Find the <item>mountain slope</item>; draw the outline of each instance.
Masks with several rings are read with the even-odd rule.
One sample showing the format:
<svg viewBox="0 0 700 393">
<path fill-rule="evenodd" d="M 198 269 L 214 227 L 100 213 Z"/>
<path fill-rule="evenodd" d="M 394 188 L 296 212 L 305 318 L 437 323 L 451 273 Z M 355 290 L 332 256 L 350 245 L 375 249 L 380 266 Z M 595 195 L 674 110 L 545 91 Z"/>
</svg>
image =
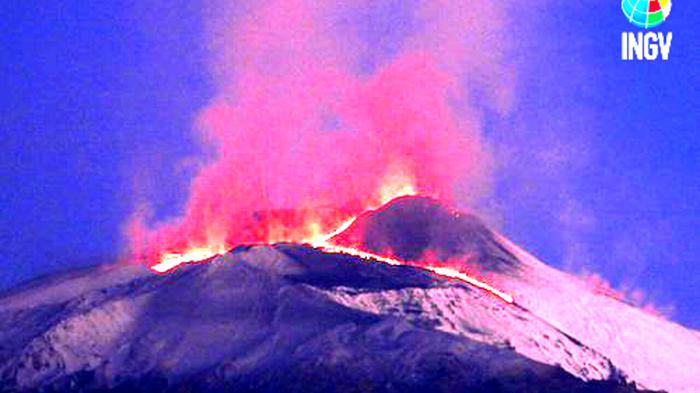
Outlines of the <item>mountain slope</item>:
<svg viewBox="0 0 700 393">
<path fill-rule="evenodd" d="M 445 283 L 416 268 L 388 266 L 339 255 L 326 255 L 302 246 L 282 246 L 242 249 L 206 264 L 190 265 L 168 276 L 137 276 L 133 281 L 108 287 L 93 288 L 67 301 L 60 300 L 29 308 L 2 307 L 2 387 L 66 389 L 79 385 L 84 388 L 136 388 L 151 391 L 168 386 L 187 385 L 201 390 L 222 386 L 268 391 L 291 386 L 305 391 L 332 388 L 342 391 L 363 384 L 373 390 L 405 391 L 444 383 L 445 392 L 503 382 L 502 391 L 517 391 L 520 384 L 561 384 L 560 391 L 590 391 L 585 383 L 557 368 L 532 360 L 515 352 L 508 338 L 520 345 L 521 337 L 501 337 L 490 329 L 499 319 L 513 321 L 522 311 L 505 312 L 507 306 L 489 295 L 459 283 Z M 597 378 L 615 376 L 609 361 L 544 325 L 535 327 L 551 337 L 552 346 L 543 341 L 553 359 L 565 359 L 581 370 L 587 370 Z M 487 317 L 495 307 L 506 315 L 481 321 L 482 326 L 470 326 L 455 316 L 440 318 L 446 312 L 464 314 L 464 306 L 480 308 Z M 364 308 L 362 296 L 385 309 Z M 568 356 L 566 347 L 577 355 Z M 12 305 L 12 297 L 3 303 Z"/>
<path fill-rule="evenodd" d="M 395 255 L 420 263 L 420 257 L 428 251 L 448 265 L 481 273 L 494 286 L 513 295 L 517 304 L 610 359 L 631 380 L 642 386 L 652 389 L 686 392 L 700 392 L 700 341 L 696 332 L 669 321 L 647 313 L 619 300 L 593 290 L 583 280 L 548 266 L 500 235 L 490 230 L 475 217 L 445 208 L 433 199 L 416 197 L 398 198 L 376 211 L 364 215 L 335 239 L 338 243 L 376 253 Z M 408 219 L 421 225 L 404 225 Z"/>
<path fill-rule="evenodd" d="M 697 346 L 699 334 L 644 313 L 614 299 L 594 293 L 576 279 L 542 264 L 487 228 L 471 215 L 468 227 L 460 223 L 464 216 L 423 198 L 400 199 L 358 220 L 344 235 L 347 243 L 361 240 L 359 246 L 370 249 L 362 240 L 368 235 L 381 240 L 382 251 L 397 255 L 395 239 L 413 251 L 402 256 L 416 261 L 427 251 L 452 263 L 457 260 L 472 268 L 477 267 L 488 282 L 515 295 L 514 305 L 466 283 L 436 275 L 417 266 L 394 266 L 353 256 L 330 253 L 299 244 L 241 247 L 208 262 L 187 265 L 163 276 L 135 266 L 102 267 L 43 279 L 0 297 L 0 391 L 221 391 L 307 391 L 582 392 L 637 392 L 628 380 L 650 389 L 687 392 L 700 391 L 691 374 L 698 365 L 688 350 L 672 347 L 681 356 L 674 360 L 664 349 L 636 334 L 663 336 L 670 345 Z M 362 226 L 375 226 L 380 230 L 368 231 Z M 424 240 L 410 241 L 411 236 L 422 236 Z"/>
</svg>

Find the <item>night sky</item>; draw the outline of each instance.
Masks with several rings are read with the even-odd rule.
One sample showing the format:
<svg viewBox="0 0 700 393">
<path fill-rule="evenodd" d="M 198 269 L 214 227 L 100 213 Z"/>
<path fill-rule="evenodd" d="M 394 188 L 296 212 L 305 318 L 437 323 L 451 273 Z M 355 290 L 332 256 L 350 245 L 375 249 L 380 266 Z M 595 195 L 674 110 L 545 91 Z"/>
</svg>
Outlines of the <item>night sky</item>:
<svg viewBox="0 0 700 393">
<path fill-rule="evenodd" d="M 595 7 L 578 2 L 543 6 L 521 18 L 514 14 L 505 36 L 511 44 L 511 62 L 517 73 L 516 102 L 511 112 L 486 115 L 484 133 L 495 159 L 493 192 L 476 206 L 502 232 L 546 262 L 578 274 L 600 274 L 618 289 L 640 292 L 641 299 L 662 309 L 672 305 L 674 320 L 700 328 L 700 238 L 700 116 L 699 111 L 700 59 L 698 14 L 683 2 L 675 2 L 669 21 L 656 30 L 674 32 L 669 62 L 623 62 L 620 58 L 620 33 L 638 30 L 625 20 L 618 1 Z M 207 71 L 203 18 L 200 2 L 147 1 L 142 4 L 113 4 L 96 6 L 76 1 L 58 3 L 31 1 L 0 3 L 0 155 L 0 289 L 60 269 L 116 260 L 125 247 L 121 229 L 135 206 L 147 199 L 161 218 L 175 215 L 181 210 L 194 166 L 186 158 L 201 155 L 192 132 L 192 121 L 212 96 L 214 88 Z M 402 6 L 387 6 L 369 10 L 368 31 L 390 37 L 386 51 L 408 28 Z"/>
</svg>

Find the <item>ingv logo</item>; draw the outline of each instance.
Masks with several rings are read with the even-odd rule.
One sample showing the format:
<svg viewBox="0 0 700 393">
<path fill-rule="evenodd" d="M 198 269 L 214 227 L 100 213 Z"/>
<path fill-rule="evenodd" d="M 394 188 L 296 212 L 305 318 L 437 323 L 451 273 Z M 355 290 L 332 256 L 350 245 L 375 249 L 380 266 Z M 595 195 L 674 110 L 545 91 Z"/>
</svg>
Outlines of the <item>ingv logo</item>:
<svg viewBox="0 0 700 393">
<path fill-rule="evenodd" d="M 639 32 L 622 32 L 622 60 L 656 60 L 660 54 L 663 60 L 668 60 L 670 52 L 672 39 L 672 33 L 650 32 L 645 33 Z M 629 22 L 638 27 L 646 29 L 652 28 L 661 25 L 667 19 L 670 14 L 671 8 L 671 0 L 622 0 L 622 9 Z"/>
<path fill-rule="evenodd" d="M 660 53 L 662 60 L 668 60 L 670 52 L 672 39 L 672 33 L 652 32 L 642 33 L 622 32 L 622 60 L 656 60 Z"/>
</svg>

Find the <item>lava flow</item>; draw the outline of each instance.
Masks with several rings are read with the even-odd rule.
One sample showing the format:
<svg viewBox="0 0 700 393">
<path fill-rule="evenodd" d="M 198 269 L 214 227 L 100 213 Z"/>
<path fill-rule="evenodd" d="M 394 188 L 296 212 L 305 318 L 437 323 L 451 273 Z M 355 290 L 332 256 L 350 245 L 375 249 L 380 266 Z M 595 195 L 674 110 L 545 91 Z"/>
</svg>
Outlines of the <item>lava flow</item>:
<svg viewBox="0 0 700 393">
<path fill-rule="evenodd" d="M 159 263 L 150 267 L 151 270 L 158 273 L 165 273 L 174 269 L 183 264 L 205 261 L 217 256 L 225 254 L 228 250 L 223 246 L 219 246 L 215 247 L 199 247 L 190 249 L 182 253 L 166 253 L 162 255 Z"/>
<path fill-rule="evenodd" d="M 325 234 L 322 228 L 328 228 L 328 225 L 323 225 L 312 215 L 308 215 L 295 225 L 290 222 L 276 222 L 269 220 L 262 225 L 270 227 L 277 223 L 280 228 L 291 227 L 291 230 L 268 230 L 263 238 L 256 238 L 257 243 L 272 244 L 283 242 L 296 242 L 313 245 L 317 247 L 325 247 L 330 246 L 330 239 L 344 231 L 356 221 L 357 216 L 352 216 L 344 220 L 336 219 L 335 229 Z M 160 263 L 149 267 L 156 273 L 165 273 L 178 267 L 183 264 L 201 262 L 226 253 L 236 245 L 228 245 L 223 241 L 211 241 L 204 245 L 189 246 L 184 252 L 164 252 L 160 254 Z M 372 211 L 398 197 L 416 195 L 418 194 L 413 184 L 409 179 L 402 177 L 394 177 L 384 182 L 379 190 L 377 204 L 365 203 L 363 211 Z M 336 216 L 342 217 L 341 212 L 334 212 Z M 291 221 L 287 216 L 287 221 Z"/>
<path fill-rule="evenodd" d="M 514 301 L 513 296 L 498 289 L 462 271 L 453 268 L 433 265 L 429 263 L 423 263 L 411 262 L 367 252 L 356 248 L 337 245 L 332 242 L 333 238 L 347 229 L 356 221 L 358 217 L 352 217 L 341 224 L 333 231 L 327 234 L 313 236 L 301 242 L 327 253 L 344 254 L 358 257 L 367 261 L 385 263 L 391 265 L 405 265 L 423 269 L 440 276 L 459 280 L 490 293 L 507 303 L 512 304 Z M 217 256 L 222 255 L 229 251 L 226 247 L 219 245 L 218 246 L 193 248 L 183 253 L 166 253 L 162 255 L 159 263 L 149 268 L 157 273 L 166 273 L 184 264 L 207 261 Z M 411 189 L 402 190 L 409 195 L 415 194 Z"/>
<path fill-rule="evenodd" d="M 311 244 L 325 252 L 332 253 L 346 254 L 359 257 L 366 260 L 390 264 L 391 265 L 406 265 L 416 267 L 430 271 L 440 276 L 459 280 L 486 291 L 496 296 L 506 302 L 510 304 L 514 303 L 513 296 L 498 289 L 486 283 L 457 270 L 452 268 L 425 265 L 410 263 L 397 259 L 382 256 L 366 252 L 353 248 L 337 246 L 329 243 L 322 243 L 318 244 Z"/>
</svg>

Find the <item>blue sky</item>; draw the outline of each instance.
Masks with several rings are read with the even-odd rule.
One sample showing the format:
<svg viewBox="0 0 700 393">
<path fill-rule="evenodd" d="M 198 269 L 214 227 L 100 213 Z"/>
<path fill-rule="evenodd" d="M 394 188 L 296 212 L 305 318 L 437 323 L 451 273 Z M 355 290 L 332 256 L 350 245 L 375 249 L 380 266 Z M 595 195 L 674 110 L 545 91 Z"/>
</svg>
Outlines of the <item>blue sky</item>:
<svg viewBox="0 0 700 393">
<path fill-rule="evenodd" d="M 511 62 L 517 68 L 516 104 L 509 114 L 488 116 L 484 132 L 497 158 L 495 192 L 479 208 L 491 214 L 504 233 L 548 263 L 579 273 L 598 272 L 618 287 L 640 289 L 651 302 L 675 307 L 674 319 L 700 328 L 700 240 L 697 235 L 700 224 L 700 119 L 697 88 L 700 81 L 697 17 L 680 2 L 675 3 L 670 19 L 657 30 L 675 34 L 669 62 L 624 62 L 620 60 L 620 33 L 637 30 L 624 19 L 617 0 L 603 6 L 590 6 L 577 1 L 547 6 L 511 23 Z M 214 92 L 206 72 L 202 17 L 198 2 L 149 1 L 139 5 L 101 5 L 98 9 L 77 1 L 60 5 L 28 0 L 17 4 L 1 3 L 0 96 L 0 228 L 0 287 L 7 287 L 27 279 L 59 269 L 111 260 L 124 248 L 120 229 L 135 203 L 143 199 L 153 200 L 160 215 L 175 214 L 180 207 L 192 168 L 181 164 L 182 158 L 197 154 L 191 131 L 192 120 Z M 392 17 L 394 7 L 386 7 L 379 19 Z"/>
<path fill-rule="evenodd" d="M 680 3 L 675 3 L 669 20 L 655 31 L 672 31 L 674 36 L 670 60 L 666 62 L 623 62 L 620 58 L 620 34 L 625 31 L 639 31 L 625 20 L 616 1 L 605 7 L 590 7 L 581 1 L 553 7 L 538 24 L 522 29 L 534 29 L 540 40 L 523 42 L 519 51 L 527 59 L 519 70 L 519 102 L 513 116 L 493 126 L 491 139 L 514 157 L 500 173 L 496 202 L 507 206 L 506 233 L 547 262 L 578 272 L 599 272 L 618 288 L 640 289 L 649 301 L 660 306 L 673 305 L 676 319 L 700 327 L 700 268 L 698 264 L 700 215 L 700 143 L 697 87 L 700 81 L 700 54 L 698 47 L 697 19 Z"/>
</svg>

